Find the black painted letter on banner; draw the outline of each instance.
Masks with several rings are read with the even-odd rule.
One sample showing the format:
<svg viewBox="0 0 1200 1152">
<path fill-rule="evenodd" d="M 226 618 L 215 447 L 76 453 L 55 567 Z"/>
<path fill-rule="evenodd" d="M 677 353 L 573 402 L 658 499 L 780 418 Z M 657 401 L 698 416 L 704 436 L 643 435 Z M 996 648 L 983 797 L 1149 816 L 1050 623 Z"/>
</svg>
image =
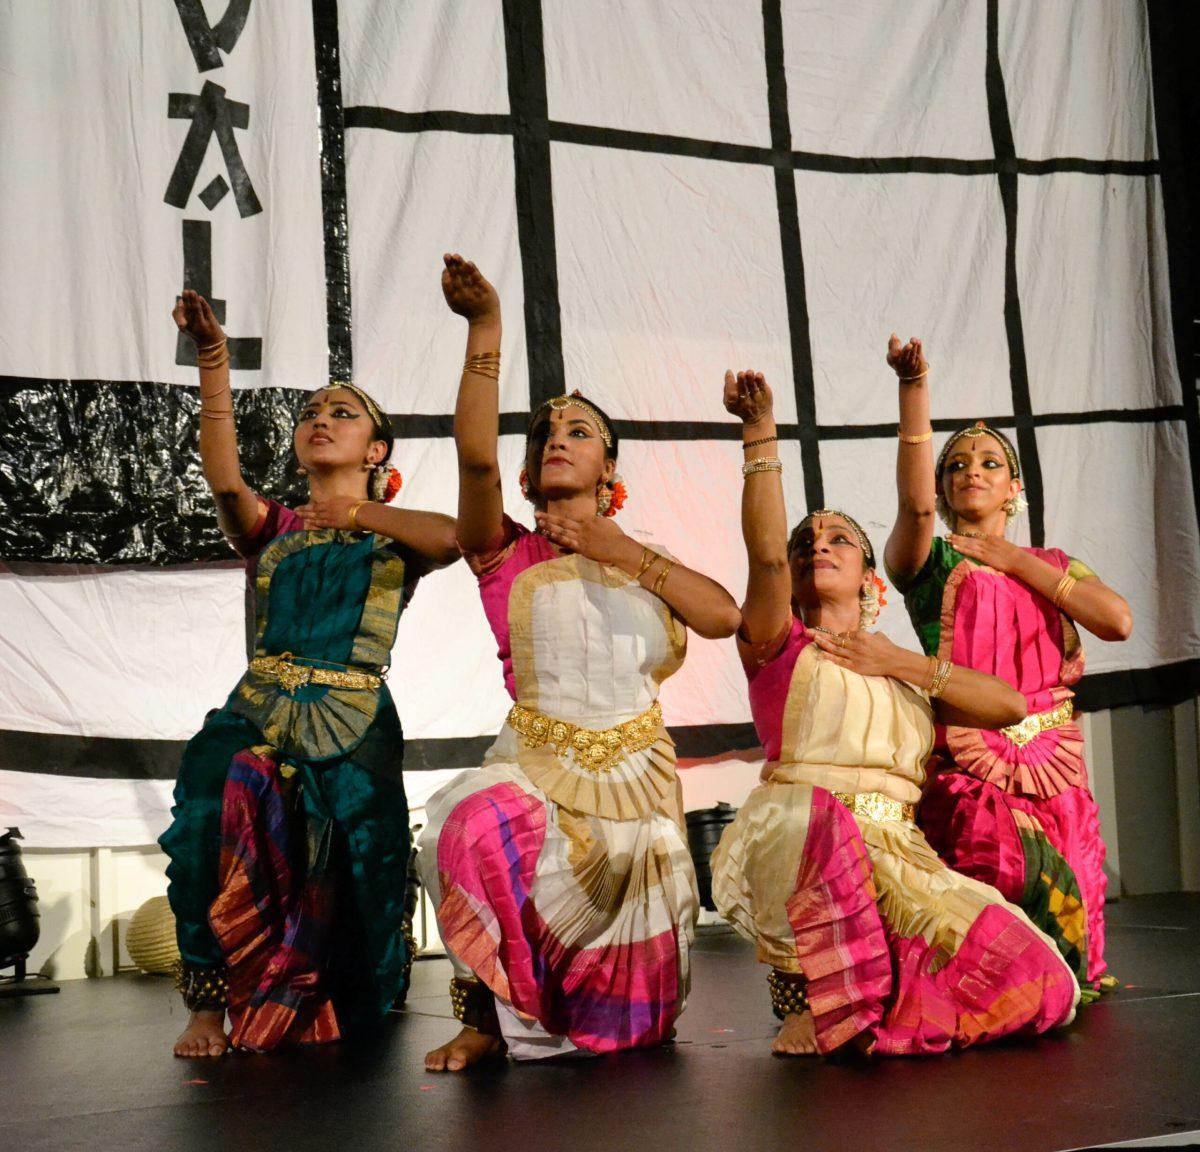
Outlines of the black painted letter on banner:
<svg viewBox="0 0 1200 1152">
<path fill-rule="evenodd" d="M 210 25 L 202 0 L 175 0 L 180 19 L 198 70 L 203 72 L 224 66 L 220 51 L 228 54 L 232 52 L 245 26 L 252 0 L 230 0 L 222 17 L 215 25 Z"/>
<path fill-rule="evenodd" d="M 192 289 L 207 299 L 219 323 L 225 325 L 226 301 L 212 297 L 211 224 L 207 221 L 183 220 L 184 288 Z M 258 337 L 227 337 L 230 370 L 260 370 L 262 365 L 262 340 Z M 175 361 L 177 365 L 198 366 L 196 347 L 191 338 L 181 331 L 178 335 Z"/>
<path fill-rule="evenodd" d="M 228 172 L 240 215 L 244 218 L 261 212 L 262 208 L 238 150 L 234 129 L 245 129 L 249 123 L 249 105 L 226 99 L 226 89 L 206 80 L 199 96 L 183 93 L 170 93 L 168 115 L 172 119 L 191 119 L 191 125 L 164 197 L 165 202 L 181 209 L 186 207 L 205 156 L 210 139 L 215 132 Z"/>
</svg>

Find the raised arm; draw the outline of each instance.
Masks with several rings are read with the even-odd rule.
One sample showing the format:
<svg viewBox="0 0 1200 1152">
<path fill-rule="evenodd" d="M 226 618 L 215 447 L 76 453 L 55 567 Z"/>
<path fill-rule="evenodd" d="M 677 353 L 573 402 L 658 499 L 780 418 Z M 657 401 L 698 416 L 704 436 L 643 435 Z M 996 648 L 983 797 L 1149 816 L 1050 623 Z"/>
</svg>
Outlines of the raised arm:
<svg viewBox="0 0 1200 1152">
<path fill-rule="evenodd" d="M 884 556 L 888 571 L 902 584 L 916 575 L 928 558 L 936 526 L 936 492 L 928 384 L 928 365 L 924 358 L 921 341 L 913 337 L 903 348 L 894 332 L 890 337 L 887 360 L 899 379 L 899 433 L 896 468 L 898 503 L 897 519 L 886 543 Z"/>
<path fill-rule="evenodd" d="M 935 685 L 935 675 L 940 681 L 940 694 L 930 701 L 938 722 L 977 728 L 1002 728 L 1025 718 L 1028 706 L 1024 697 L 1001 678 L 956 665 L 943 666 L 933 658 L 897 646 L 881 633 L 860 631 L 841 639 L 821 633 L 814 633 L 814 641 L 831 661 L 865 676 L 889 676 L 928 691 Z"/>
<path fill-rule="evenodd" d="M 196 345 L 199 363 L 200 415 L 199 448 L 204 475 L 215 500 L 219 525 L 226 534 L 233 537 L 245 536 L 253 530 L 259 516 L 258 499 L 243 478 L 240 467 L 228 363 L 229 359 L 225 336 L 208 302 L 195 291 L 187 289 L 177 299 L 172 315 L 179 329 L 187 333 Z"/>
<path fill-rule="evenodd" d="M 496 291 L 472 263 L 455 254 L 445 255 L 441 286 L 449 308 L 468 321 L 466 353 L 455 410 L 454 429 L 458 460 L 459 486 L 457 542 L 465 552 L 482 552 L 495 543 L 503 524 L 503 504 L 497 451 L 499 431 L 499 353 L 502 330 L 500 303 Z"/>
<path fill-rule="evenodd" d="M 752 470 L 744 476 L 741 507 L 741 521 L 748 562 L 748 577 L 739 636 L 743 642 L 754 645 L 767 643 L 779 636 L 791 618 L 791 578 L 787 552 L 787 525 L 780 466 L 763 465 L 761 471 Z M 772 393 L 762 374 L 750 371 L 735 373 L 725 372 L 723 400 L 726 410 L 742 420 L 742 442 L 746 465 L 762 460 L 778 460 L 778 445 Z"/>
<path fill-rule="evenodd" d="M 949 539 L 955 549 L 976 562 L 1015 577 L 1051 601 L 1084 629 L 1103 640 L 1120 641 L 1128 639 L 1133 629 L 1132 613 L 1126 600 L 1090 573 L 1075 579 L 1058 568 L 1001 537 L 971 537 L 954 534 Z"/>
<path fill-rule="evenodd" d="M 331 528 L 346 531 L 370 531 L 388 537 L 422 559 L 430 570 L 446 567 L 460 558 L 454 518 L 438 513 L 397 508 L 371 500 L 358 500 L 344 495 L 323 500 L 315 499 L 297 509 L 306 530 Z"/>
</svg>

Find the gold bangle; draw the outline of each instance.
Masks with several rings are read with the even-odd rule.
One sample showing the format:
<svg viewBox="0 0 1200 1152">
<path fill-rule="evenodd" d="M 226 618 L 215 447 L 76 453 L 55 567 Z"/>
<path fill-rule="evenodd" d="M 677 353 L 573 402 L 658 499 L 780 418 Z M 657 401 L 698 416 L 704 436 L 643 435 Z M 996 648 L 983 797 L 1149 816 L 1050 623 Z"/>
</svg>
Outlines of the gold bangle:
<svg viewBox="0 0 1200 1152">
<path fill-rule="evenodd" d="M 1066 601 L 1077 582 L 1076 578 L 1067 573 L 1062 577 L 1057 586 L 1052 597 L 1052 601 L 1055 607 L 1059 609 L 1063 609 Z"/>
<path fill-rule="evenodd" d="M 653 565 L 659 559 L 663 559 L 660 554 L 652 550 L 645 546 L 643 546 L 640 566 L 634 578 L 638 582 L 642 577 Z"/>
<path fill-rule="evenodd" d="M 465 358 L 463 368 L 463 374 L 470 372 L 498 381 L 499 377 L 501 354 L 499 350 L 474 354 Z"/>
<path fill-rule="evenodd" d="M 198 357 L 197 363 L 199 368 L 203 370 L 215 370 L 229 363 L 230 358 L 227 350 L 222 357 L 214 360 L 206 360 Z"/>
<path fill-rule="evenodd" d="M 659 557 L 664 560 L 665 566 L 650 589 L 651 593 L 656 596 L 660 596 L 660 591 L 667 577 L 674 566 L 674 562 L 664 557 Z"/>
<path fill-rule="evenodd" d="M 760 457 L 745 462 L 742 467 L 742 473 L 744 478 L 760 472 L 771 472 L 782 473 L 783 468 L 781 460 L 777 457 Z"/>
<path fill-rule="evenodd" d="M 938 663 L 937 670 L 929 690 L 930 697 L 935 699 L 941 696 L 949 680 L 954 665 L 948 660 L 944 660 Z"/>
<path fill-rule="evenodd" d="M 215 412 L 201 410 L 200 414 L 201 418 L 214 419 L 232 419 L 234 415 L 233 409 Z"/>
<path fill-rule="evenodd" d="M 369 500 L 361 500 L 351 505 L 348 511 L 347 518 L 353 531 L 366 531 L 366 529 L 360 527 L 357 521 L 357 514 L 359 509 L 365 504 L 369 503 Z"/>
<path fill-rule="evenodd" d="M 772 435 L 747 442 L 743 442 L 742 446 L 744 450 L 779 441 L 778 435 Z"/>
<path fill-rule="evenodd" d="M 908 435 L 899 430 L 897 434 L 899 439 L 902 443 L 915 445 L 927 442 L 932 439 L 933 434 L 932 429 L 921 434 L 913 435 Z"/>
<path fill-rule="evenodd" d="M 899 382 L 905 382 L 903 383 L 914 382 L 924 378 L 928 375 L 929 369 L 927 369 L 916 375 L 908 377 L 898 377 Z"/>
</svg>

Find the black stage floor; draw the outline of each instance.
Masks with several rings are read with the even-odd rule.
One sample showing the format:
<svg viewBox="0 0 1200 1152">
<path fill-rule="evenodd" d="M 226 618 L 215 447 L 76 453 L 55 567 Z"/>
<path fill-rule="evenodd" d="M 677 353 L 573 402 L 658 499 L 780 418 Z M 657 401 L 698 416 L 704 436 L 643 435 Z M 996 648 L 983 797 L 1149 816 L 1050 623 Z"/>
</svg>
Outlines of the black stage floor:
<svg viewBox="0 0 1200 1152">
<path fill-rule="evenodd" d="M 24 1152 L 72 1149 L 177 1152 L 205 1149 L 356 1149 L 498 1149 L 551 1150 L 786 1149 L 1053 1150 L 1145 1139 L 1176 1144 L 1200 1141 L 1200 895 L 1126 899 L 1109 907 L 1110 963 L 1129 987 L 1080 1013 L 1074 1026 L 1049 1038 L 1012 1041 L 958 1055 L 856 1064 L 770 1057 L 767 1046 L 774 1030 L 763 976 L 750 947 L 723 929 L 704 930 L 696 946 L 693 995 L 672 1047 L 591 1060 L 520 1066 L 500 1061 L 458 1076 L 425 1074 L 422 1053 L 452 1034 L 444 960 L 418 962 L 409 1006 L 372 1047 L 332 1046 L 265 1056 L 235 1054 L 214 1062 L 174 1060 L 169 1048 L 184 1019 L 167 978 L 127 977 L 66 983 L 59 995 L 0 1001 L 0 1149 Z"/>
</svg>

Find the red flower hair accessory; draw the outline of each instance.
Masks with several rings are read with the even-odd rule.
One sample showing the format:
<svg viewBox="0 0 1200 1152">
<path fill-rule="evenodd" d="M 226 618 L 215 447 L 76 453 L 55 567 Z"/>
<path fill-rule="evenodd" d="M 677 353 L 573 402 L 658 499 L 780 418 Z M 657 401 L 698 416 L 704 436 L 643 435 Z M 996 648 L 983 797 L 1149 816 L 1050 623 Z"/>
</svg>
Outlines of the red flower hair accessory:
<svg viewBox="0 0 1200 1152">
<path fill-rule="evenodd" d="M 859 626 L 863 629 L 868 629 L 874 626 L 882 609 L 887 602 L 883 595 L 887 588 L 883 580 L 872 570 L 869 581 L 862 589 L 859 596 L 860 610 Z"/>
<path fill-rule="evenodd" d="M 372 468 L 369 485 L 370 498 L 374 501 L 384 503 L 390 503 L 402 488 L 402 477 L 400 472 L 389 464 L 383 464 Z"/>
<path fill-rule="evenodd" d="M 607 485 L 610 496 L 607 506 L 602 513 L 606 517 L 613 517 L 625 505 L 627 498 L 627 490 L 622 480 L 618 477 Z"/>
<path fill-rule="evenodd" d="M 887 606 L 887 601 L 884 594 L 887 590 L 887 584 L 876 574 L 872 572 L 872 580 L 875 587 L 878 598 L 878 603 L 881 608 Z"/>
<path fill-rule="evenodd" d="M 393 467 L 390 468 L 384 495 L 384 503 L 390 503 L 401 490 L 403 482 L 401 473 Z"/>
</svg>

